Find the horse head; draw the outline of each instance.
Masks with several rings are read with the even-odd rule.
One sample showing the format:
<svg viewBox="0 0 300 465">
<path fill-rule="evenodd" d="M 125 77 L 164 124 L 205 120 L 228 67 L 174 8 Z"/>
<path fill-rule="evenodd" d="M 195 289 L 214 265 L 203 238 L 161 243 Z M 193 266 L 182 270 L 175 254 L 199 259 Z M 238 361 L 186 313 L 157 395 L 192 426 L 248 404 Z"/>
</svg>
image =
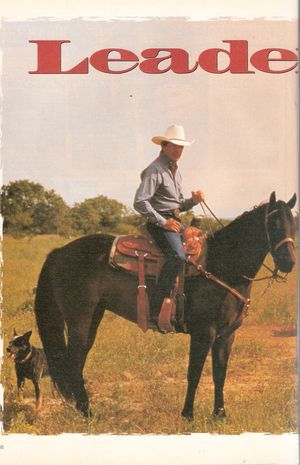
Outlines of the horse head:
<svg viewBox="0 0 300 465">
<path fill-rule="evenodd" d="M 266 231 L 270 253 L 271 253 L 276 267 L 282 272 L 287 273 L 291 272 L 295 263 L 294 241 L 295 229 L 295 220 L 292 214 L 291 209 L 295 206 L 297 197 L 295 193 L 288 202 L 285 202 L 277 199 L 274 191 L 270 196 L 269 202 L 266 207 L 265 223 Z"/>
</svg>

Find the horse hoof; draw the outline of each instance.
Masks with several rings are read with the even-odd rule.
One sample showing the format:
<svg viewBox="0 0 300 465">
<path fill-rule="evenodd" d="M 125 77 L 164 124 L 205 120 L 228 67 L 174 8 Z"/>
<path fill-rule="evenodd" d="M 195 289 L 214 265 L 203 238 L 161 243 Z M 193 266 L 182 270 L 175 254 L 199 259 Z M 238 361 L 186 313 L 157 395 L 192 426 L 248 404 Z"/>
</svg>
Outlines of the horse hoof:
<svg viewBox="0 0 300 465">
<path fill-rule="evenodd" d="M 91 410 L 89 408 L 88 410 L 82 409 L 78 409 L 79 413 L 81 413 L 84 417 L 89 419 L 93 417 L 93 414 Z"/>
<path fill-rule="evenodd" d="M 35 407 L 36 411 L 37 411 L 41 410 L 42 404 L 42 403 L 41 399 L 37 399 L 39 400 L 36 400 Z"/>
<path fill-rule="evenodd" d="M 92 417 L 92 413 L 89 407 L 86 402 L 78 402 L 76 405 L 77 410 L 85 417 L 87 418 L 91 418 Z"/>
<path fill-rule="evenodd" d="M 222 407 L 223 408 L 219 408 L 213 412 L 213 417 L 216 419 L 221 419 L 226 418 L 226 413 L 224 408 Z"/>
<path fill-rule="evenodd" d="M 84 413 L 84 416 L 87 418 L 91 419 L 93 416 L 93 414 L 91 410 L 89 409 L 88 411 Z"/>
<path fill-rule="evenodd" d="M 190 422 L 194 420 L 194 417 L 192 412 L 188 412 L 182 411 L 182 413 L 181 414 L 184 419 Z"/>
</svg>

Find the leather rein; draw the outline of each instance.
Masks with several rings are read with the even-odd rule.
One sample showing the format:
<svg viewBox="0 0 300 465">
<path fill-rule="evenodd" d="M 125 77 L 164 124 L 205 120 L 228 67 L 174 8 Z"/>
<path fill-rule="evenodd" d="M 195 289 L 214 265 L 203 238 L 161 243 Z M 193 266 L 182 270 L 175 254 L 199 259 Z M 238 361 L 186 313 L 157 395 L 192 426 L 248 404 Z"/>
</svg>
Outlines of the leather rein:
<svg viewBox="0 0 300 465">
<path fill-rule="evenodd" d="M 291 243 L 294 248 L 294 241 L 292 237 L 287 237 L 279 241 L 274 245 L 272 245 L 268 228 L 268 220 L 271 215 L 278 212 L 278 209 L 275 209 L 270 212 L 268 212 L 269 207 L 269 203 L 267 203 L 264 223 L 265 225 L 265 229 L 268 245 L 268 249 L 272 256 L 273 256 L 272 252 L 276 252 L 281 246 L 287 243 Z M 278 275 L 278 268 L 275 266 L 274 270 L 273 270 L 265 264 L 263 262 L 262 266 L 272 273 L 271 275 L 260 278 L 251 278 L 245 275 L 241 276 L 249 281 L 254 282 L 266 280 L 275 280 L 279 282 L 286 282 L 286 276 Z M 207 216 L 203 207 L 202 203 L 203 203 L 208 210 L 219 224 L 224 228 L 224 225 L 217 217 L 205 202 L 200 203 L 205 216 Z"/>
<path fill-rule="evenodd" d="M 187 259 L 200 273 L 204 277 L 218 284 L 227 290 L 244 304 L 236 320 L 227 327 L 221 330 L 217 335 L 217 339 L 219 339 L 230 334 L 241 325 L 244 318 L 248 315 L 248 311 L 251 301 L 249 298 L 245 297 L 239 292 L 209 272 L 204 270 L 201 265 L 197 264 L 190 256 Z M 266 209 L 264 224 L 268 243 L 269 252 L 273 253 L 279 249 L 283 245 L 287 243 L 292 243 L 294 247 L 294 240 L 290 237 L 284 238 L 274 245 L 272 245 L 268 228 L 268 218 L 279 210 L 277 209 L 268 212 L 269 204 L 268 202 Z M 278 275 L 278 270 L 276 266 L 274 270 L 272 270 L 266 265 L 262 265 L 272 272 L 271 276 L 255 279 L 243 275 L 241 276 L 251 282 L 265 280 L 265 279 L 272 280 L 276 279 L 277 281 L 286 282 L 286 277 L 284 276 Z M 217 221 L 224 227 L 219 220 Z M 210 209 L 205 205 L 212 214 Z M 216 218 L 214 214 L 212 215 Z"/>
</svg>

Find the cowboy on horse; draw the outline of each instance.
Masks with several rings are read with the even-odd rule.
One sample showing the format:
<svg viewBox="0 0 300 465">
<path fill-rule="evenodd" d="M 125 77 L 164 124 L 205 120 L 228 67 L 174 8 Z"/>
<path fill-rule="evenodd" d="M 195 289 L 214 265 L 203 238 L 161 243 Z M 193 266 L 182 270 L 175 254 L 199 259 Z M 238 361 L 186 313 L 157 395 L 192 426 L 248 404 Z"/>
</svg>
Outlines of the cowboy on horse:
<svg viewBox="0 0 300 465">
<path fill-rule="evenodd" d="M 205 200 L 202 190 L 193 191 L 191 198 L 185 199 L 182 192 L 182 179 L 176 162 L 181 158 L 184 147 L 190 145 L 195 141 L 186 141 L 183 126 L 173 125 L 166 129 L 164 136 L 154 136 L 151 141 L 161 146 L 160 154 L 141 174 L 141 182 L 137 190 L 134 201 L 134 208 L 146 219 L 146 228 L 166 256 L 166 260 L 160 271 L 155 290 L 150 302 L 150 321 L 155 324 L 163 305 L 168 302 L 178 276 L 183 276 L 186 260 L 186 255 L 183 248 L 182 233 L 184 229 L 180 217 L 180 213 L 189 210 L 196 205 Z"/>
</svg>

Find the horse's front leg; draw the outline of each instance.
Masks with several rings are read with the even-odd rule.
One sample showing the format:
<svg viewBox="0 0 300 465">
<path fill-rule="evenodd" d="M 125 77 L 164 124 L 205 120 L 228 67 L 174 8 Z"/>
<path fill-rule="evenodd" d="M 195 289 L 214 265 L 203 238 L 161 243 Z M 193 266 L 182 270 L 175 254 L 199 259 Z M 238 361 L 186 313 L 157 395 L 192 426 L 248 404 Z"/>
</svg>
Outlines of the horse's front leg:
<svg viewBox="0 0 300 465">
<path fill-rule="evenodd" d="M 195 396 L 198 385 L 202 371 L 206 358 L 214 337 L 211 332 L 210 328 L 206 327 L 200 331 L 192 333 L 190 343 L 190 349 L 188 373 L 187 377 L 188 381 L 188 387 L 184 407 L 182 412 L 182 416 L 191 422 L 193 419 L 193 409 Z"/>
<path fill-rule="evenodd" d="M 213 415 L 218 418 L 222 418 L 226 416 L 224 405 L 224 396 L 223 392 L 225 381 L 229 357 L 234 339 L 236 333 L 233 333 L 224 341 L 217 339 L 216 340 L 212 347 L 212 355 L 213 377 L 215 390 L 214 393 L 214 408 Z"/>
</svg>

